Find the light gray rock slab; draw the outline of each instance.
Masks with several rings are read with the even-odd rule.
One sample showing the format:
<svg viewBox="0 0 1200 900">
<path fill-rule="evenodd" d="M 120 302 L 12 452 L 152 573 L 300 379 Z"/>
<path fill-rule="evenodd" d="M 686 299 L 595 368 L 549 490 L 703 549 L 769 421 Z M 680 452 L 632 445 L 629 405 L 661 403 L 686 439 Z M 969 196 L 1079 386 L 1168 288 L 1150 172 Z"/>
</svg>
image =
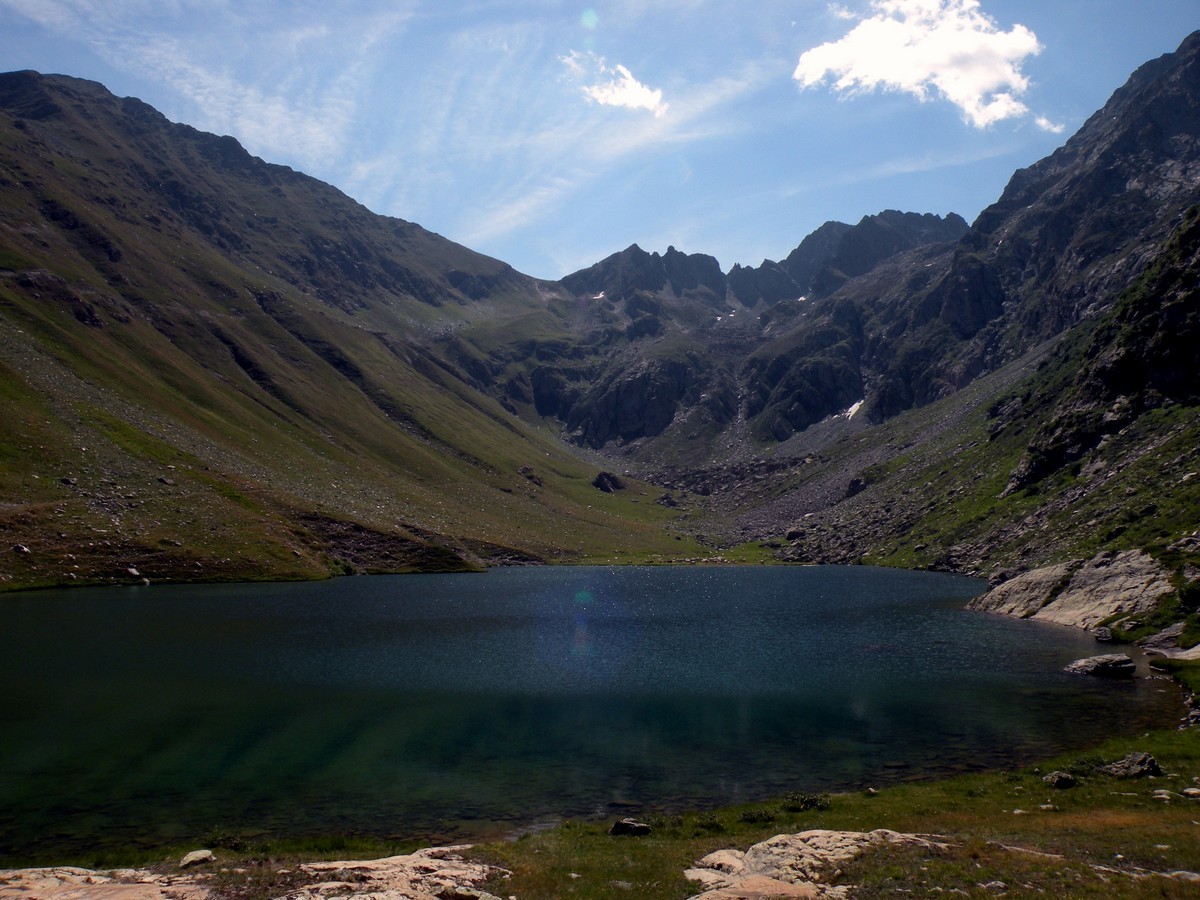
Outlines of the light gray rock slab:
<svg viewBox="0 0 1200 900">
<path fill-rule="evenodd" d="M 1104 552 L 1088 560 L 1056 564 L 1026 572 L 998 585 L 968 604 L 970 609 L 1089 629 L 1118 614 L 1133 615 L 1152 610 L 1162 598 L 1174 591 L 1168 570 L 1143 551 Z"/>
<path fill-rule="evenodd" d="M 1065 589 L 1034 615 L 1034 619 L 1088 629 L 1117 614 L 1132 615 L 1152 610 L 1163 597 L 1174 592 L 1169 572 L 1148 554 L 1138 549 L 1112 554 L 1100 554 L 1076 569 Z"/>
<path fill-rule="evenodd" d="M 1021 618 L 1029 618 L 1039 612 L 1050 600 L 1054 591 L 1068 578 L 1075 564 L 1063 563 L 1056 565 L 1037 569 L 1022 573 L 998 585 L 968 604 L 970 609 Z"/>
<path fill-rule="evenodd" d="M 1133 660 L 1125 654 L 1105 654 L 1076 660 L 1066 666 L 1063 671 L 1072 674 L 1085 675 L 1108 678 L 1132 678 L 1136 671 L 1136 666 Z"/>
</svg>

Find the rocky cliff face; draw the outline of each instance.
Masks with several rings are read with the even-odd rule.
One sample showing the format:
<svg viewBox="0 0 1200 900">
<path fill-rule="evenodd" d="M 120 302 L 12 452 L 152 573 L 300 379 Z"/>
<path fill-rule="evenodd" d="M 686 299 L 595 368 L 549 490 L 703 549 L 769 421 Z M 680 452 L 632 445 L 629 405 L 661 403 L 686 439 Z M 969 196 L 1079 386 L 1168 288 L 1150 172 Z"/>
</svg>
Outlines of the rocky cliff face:
<svg viewBox="0 0 1200 900">
<path fill-rule="evenodd" d="M 1013 309 L 1010 318 L 1019 328 L 1018 336 L 1027 339 L 1051 335 L 1110 304 L 1177 224 L 1184 211 L 1200 200 L 1200 33 L 1185 39 L 1177 52 L 1145 64 L 1058 152 L 1015 174 L 998 202 L 983 211 L 973 226 L 970 245 L 983 253 L 979 263 L 994 270 Z M 966 253 L 955 262 L 967 263 Z"/>
<path fill-rule="evenodd" d="M 907 258 L 891 270 L 883 266 L 844 285 L 837 295 L 860 304 L 874 319 L 862 367 L 873 387 L 867 409 L 877 420 L 946 395 L 1082 321 L 1111 307 L 1179 224 L 1185 211 L 1200 200 L 1200 37 L 1192 35 L 1173 53 L 1144 66 L 1060 151 L 1015 175 L 998 202 L 986 209 L 948 255 L 923 261 L 924 273 Z"/>
<path fill-rule="evenodd" d="M 764 261 L 757 269 L 735 265 L 728 275 L 729 290 L 738 301 L 751 306 L 761 302 L 768 304 L 810 296 L 827 296 L 852 278 L 866 274 L 891 257 L 921 246 L 956 241 L 967 232 L 968 226 L 961 216 L 952 213 L 946 216 L 886 210 L 878 214 L 864 217 L 854 226 L 838 222 L 827 222 L 807 237 L 782 262 Z"/>
<path fill-rule="evenodd" d="M 1069 384 L 1049 397 L 1048 392 L 1030 398 L 1025 410 L 1014 407 L 1000 416 L 997 428 L 1036 410 L 1043 420 L 1006 487 L 1009 492 L 1031 486 L 1050 473 L 1081 460 L 1146 413 L 1167 404 L 1195 405 L 1200 399 L 1200 386 L 1192 375 L 1196 348 L 1200 335 L 1200 288 L 1196 285 L 1200 264 L 1200 208 L 1189 213 L 1174 238 L 1154 261 L 1142 283 L 1115 306 L 1112 315 L 1104 318 L 1082 342 L 1080 367 Z"/>
</svg>

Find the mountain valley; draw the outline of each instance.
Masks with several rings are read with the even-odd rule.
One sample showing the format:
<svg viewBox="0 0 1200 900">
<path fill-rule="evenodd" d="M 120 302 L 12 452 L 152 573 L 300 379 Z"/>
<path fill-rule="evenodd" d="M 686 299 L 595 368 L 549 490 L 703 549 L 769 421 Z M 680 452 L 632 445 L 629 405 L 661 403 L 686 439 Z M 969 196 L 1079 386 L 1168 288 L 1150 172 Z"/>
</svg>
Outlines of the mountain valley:
<svg viewBox="0 0 1200 900">
<path fill-rule="evenodd" d="M 1058 152 L 1015 174 L 1001 197 L 975 219 L 891 210 L 818 229 L 784 259 L 722 271 L 712 256 L 630 247 L 556 282 L 537 280 L 407 222 L 373 214 L 327 184 L 250 156 L 234 139 L 201 133 L 91 82 L 21 71 L 0 76 L 0 527 L 4 540 L 0 576 L 4 589 L 84 583 L 315 578 L 350 573 L 447 570 L 540 562 L 659 563 L 706 560 L 861 563 L 934 568 L 997 577 L 1109 551 L 1145 550 L 1169 568 L 1180 590 L 1200 575 L 1200 403 L 1195 377 L 1200 222 L 1200 32 L 1172 54 L 1145 64 Z"/>
</svg>

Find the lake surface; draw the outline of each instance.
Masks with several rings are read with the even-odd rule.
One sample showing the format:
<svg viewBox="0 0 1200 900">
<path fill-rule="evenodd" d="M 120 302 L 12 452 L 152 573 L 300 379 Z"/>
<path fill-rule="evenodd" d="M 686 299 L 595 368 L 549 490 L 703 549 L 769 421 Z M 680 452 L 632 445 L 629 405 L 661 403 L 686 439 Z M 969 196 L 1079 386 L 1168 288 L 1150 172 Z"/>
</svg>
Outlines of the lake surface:
<svg viewBox="0 0 1200 900">
<path fill-rule="evenodd" d="M 1161 682 L 1114 684 L 1059 673 L 1067 661 L 1099 652 L 1092 638 L 1073 630 L 963 611 L 962 604 L 984 586 L 974 579 L 862 567 L 645 568 L 496 569 L 485 574 L 353 578 L 321 583 L 220 586 L 160 586 L 0 596 L 0 857 L 61 855 L 113 844 L 199 841 L 211 829 L 260 835 L 344 832 L 451 839 L 499 823 L 522 827 L 543 818 L 615 814 L 753 800 L 793 791 L 831 790 L 1027 761 L 1123 732 L 1170 723 L 1178 714 L 1179 693 Z"/>
</svg>

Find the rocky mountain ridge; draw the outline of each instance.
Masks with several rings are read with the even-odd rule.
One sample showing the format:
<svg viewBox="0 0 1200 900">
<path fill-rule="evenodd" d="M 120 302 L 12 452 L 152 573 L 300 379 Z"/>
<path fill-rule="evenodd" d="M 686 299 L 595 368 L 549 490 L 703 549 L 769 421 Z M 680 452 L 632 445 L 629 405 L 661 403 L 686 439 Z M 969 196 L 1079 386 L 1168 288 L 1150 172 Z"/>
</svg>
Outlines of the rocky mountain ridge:
<svg viewBox="0 0 1200 900">
<path fill-rule="evenodd" d="M 560 282 L 588 311 L 593 329 L 584 339 L 568 338 L 574 356 L 565 366 L 545 358 L 522 375 L 541 386 L 535 413 L 561 420 L 567 439 L 645 467 L 672 460 L 686 469 L 797 435 L 861 402 L 857 413 L 874 424 L 949 395 L 1111 306 L 1200 197 L 1197 157 L 1197 37 L 1185 39 L 1177 53 L 1145 65 L 1056 154 L 1015 174 L 1002 196 L 969 227 L 959 218 L 886 211 L 852 226 L 827 222 L 781 262 L 764 261 L 758 268 L 735 266 L 724 278 L 713 258 L 669 249 L 663 257 L 632 247 Z"/>
</svg>

